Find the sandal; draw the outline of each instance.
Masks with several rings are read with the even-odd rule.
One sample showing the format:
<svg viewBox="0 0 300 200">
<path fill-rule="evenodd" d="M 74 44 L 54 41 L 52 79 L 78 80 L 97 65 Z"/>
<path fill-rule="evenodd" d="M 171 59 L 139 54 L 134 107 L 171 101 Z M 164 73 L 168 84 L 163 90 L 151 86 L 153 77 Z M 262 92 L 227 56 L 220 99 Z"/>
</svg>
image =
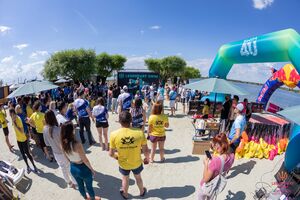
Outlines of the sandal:
<svg viewBox="0 0 300 200">
<path fill-rule="evenodd" d="M 160 163 L 161 162 L 162 163 L 164 163 L 166 159 L 165 158 L 161 159 Z"/>
<path fill-rule="evenodd" d="M 144 191 L 141 195 L 140 193 L 140 197 L 144 197 L 147 192 L 147 190 L 144 186 Z"/>
<path fill-rule="evenodd" d="M 129 198 L 124 195 L 124 191 L 122 190 L 120 190 L 120 195 L 124 198 L 122 199 L 127 199 Z"/>
</svg>

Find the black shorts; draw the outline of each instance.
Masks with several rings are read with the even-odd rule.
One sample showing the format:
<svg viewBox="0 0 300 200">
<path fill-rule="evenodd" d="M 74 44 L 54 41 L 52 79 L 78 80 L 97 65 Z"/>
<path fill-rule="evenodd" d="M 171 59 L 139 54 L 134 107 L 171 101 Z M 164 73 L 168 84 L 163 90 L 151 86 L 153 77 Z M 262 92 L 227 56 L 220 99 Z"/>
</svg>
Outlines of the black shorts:
<svg viewBox="0 0 300 200">
<path fill-rule="evenodd" d="M 187 98 L 181 98 L 181 103 L 184 104 L 187 102 L 186 99 Z"/>
<path fill-rule="evenodd" d="M 96 121 L 96 128 L 108 128 L 109 126 L 108 122 L 100 122 Z"/>
<path fill-rule="evenodd" d="M 3 128 L 4 135 L 7 136 L 9 135 L 9 131 L 8 127 L 4 127 L 6 128 Z"/>
<path fill-rule="evenodd" d="M 140 174 L 143 170 L 143 165 L 141 164 L 138 168 L 130 170 L 121 169 L 123 168 L 119 167 L 119 169 L 120 173 L 125 176 L 129 176 L 130 172 L 132 171 L 134 175 L 136 175 Z"/>
</svg>

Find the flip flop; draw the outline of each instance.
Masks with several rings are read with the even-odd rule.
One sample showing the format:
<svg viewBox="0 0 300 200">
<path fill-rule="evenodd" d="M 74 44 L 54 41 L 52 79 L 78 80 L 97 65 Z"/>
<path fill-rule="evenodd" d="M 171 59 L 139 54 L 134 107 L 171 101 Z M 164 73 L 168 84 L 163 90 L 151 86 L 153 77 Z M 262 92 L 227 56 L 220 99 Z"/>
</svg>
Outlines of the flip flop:
<svg viewBox="0 0 300 200">
<path fill-rule="evenodd" d="M 144 192 L 139 196 L 144 197 L 147 192 L 147 190 L 144 186 Z"/>
<path fill-rule="evenodd" d="M 130 199 L 124 195 L 124 191 L 122 190 L 120 190 L 120 194 L 123 198 L 124 199 Z"/>
</svg>

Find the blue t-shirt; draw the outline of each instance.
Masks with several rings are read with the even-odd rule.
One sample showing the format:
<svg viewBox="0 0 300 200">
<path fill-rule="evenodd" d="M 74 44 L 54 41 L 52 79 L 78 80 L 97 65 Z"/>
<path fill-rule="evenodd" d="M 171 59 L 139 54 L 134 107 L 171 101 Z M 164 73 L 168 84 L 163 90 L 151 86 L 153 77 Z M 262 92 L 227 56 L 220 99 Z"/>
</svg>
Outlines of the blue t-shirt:
<svg viewBox="0 0 300 200">
<path fill-rule="evenodd" d="M 73 109 L 67 109 L 65 116 L 69 121 L 71 121 L 75 119 L 76 117 L 74 113 Z"/>
<path fill-rule="evenodd" d="M 170 100 L 175 100 L 177 96 L 177 92 L 173 90 L 171 92 L 170 90 L 169 97 L 170 95 Z"/>
<path fill-rule="evenodd" d="M 130 109 L 131 105 L 132 97 L 129 93 L 126 92 L 126 93 L 121 94 L 120 99 L 122 103 L 122 109 L 123 111 L 126 110 Z"/>
<path fill-rule="evenodd" d="M 77 99 L 74 101 L 74 105 L 77 110 L 78 116 L 80 118 L 85 117 L 89 117 L 89 115 L 87 111 L 88 107 L 89 109 L 89 104 L 87 100 L 81 99 Z"/>
<path fill-rule="evenodd" d="M 236 129 L 240 128 L 240 136 L 244 130 L 244 129 L 246 125 L 246 121 L 245 116 L 241 115 L 238 115 L 235 120 L 230 131 L 228 138 L 231 140 L 234 138 L 236 131 Z M 240 142 L 240 138 L 238 138 L 234 143 L 236 146 L 239 145 Z"/>
<path fill-rule="evenodd" d="M 93 115 L 96 119 L 96 121 L 101 122 L 107 122 L 107 117 L 106 117 L 108 112 L 107 108 L 101 105 L 96 105 L 98 106 L 94 106 L 92 113 Z"/>
</svg>

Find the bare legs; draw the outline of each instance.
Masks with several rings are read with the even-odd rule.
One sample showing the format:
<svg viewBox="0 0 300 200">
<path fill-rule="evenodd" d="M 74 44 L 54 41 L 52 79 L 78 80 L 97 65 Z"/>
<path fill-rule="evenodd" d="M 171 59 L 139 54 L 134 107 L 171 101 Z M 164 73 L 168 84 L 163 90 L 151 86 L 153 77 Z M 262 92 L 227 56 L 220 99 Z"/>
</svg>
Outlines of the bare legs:
<svg viewBox="0 0 300 200">
<path fill-rule="evenodd" d="M 157 147 L 157 143 L 158 143 L 160 155 L 160 160 L 163 161 L 165 160 L 164 155 L 164 145 L 165 141 L 160 141 L 152 143 L 151 142 L 152 145 L 150 157 L 150 162 L 153 162 L 154 160 L 155 152 Z"/>
<path fill-rule="evenodd" d="M 128 198 L 128 194 L 129 182 L 129 176 L 123 176 L 122 179 L 122 187 L 123 195 L 127 198 Z M 140 192 L 140 195 L 143 195 L 145 191 L 145 189 L 143 185 L 143 181 L 141 175 L 142 174 L 136 174 L 138 175 L 134 175 L 136 182 Z"/>
<path fill-rule="evenodd" d="M 108 138 L 107 134 L 108 132 L 108 128 L 97 128 L 97 129 L 99 136 L 99 142 L 102 147 L 103 150 L 108 150 Z M 104 145 L 103 142 L 102 135 L 103 133 L 104 141 Z"/>
</svg>

